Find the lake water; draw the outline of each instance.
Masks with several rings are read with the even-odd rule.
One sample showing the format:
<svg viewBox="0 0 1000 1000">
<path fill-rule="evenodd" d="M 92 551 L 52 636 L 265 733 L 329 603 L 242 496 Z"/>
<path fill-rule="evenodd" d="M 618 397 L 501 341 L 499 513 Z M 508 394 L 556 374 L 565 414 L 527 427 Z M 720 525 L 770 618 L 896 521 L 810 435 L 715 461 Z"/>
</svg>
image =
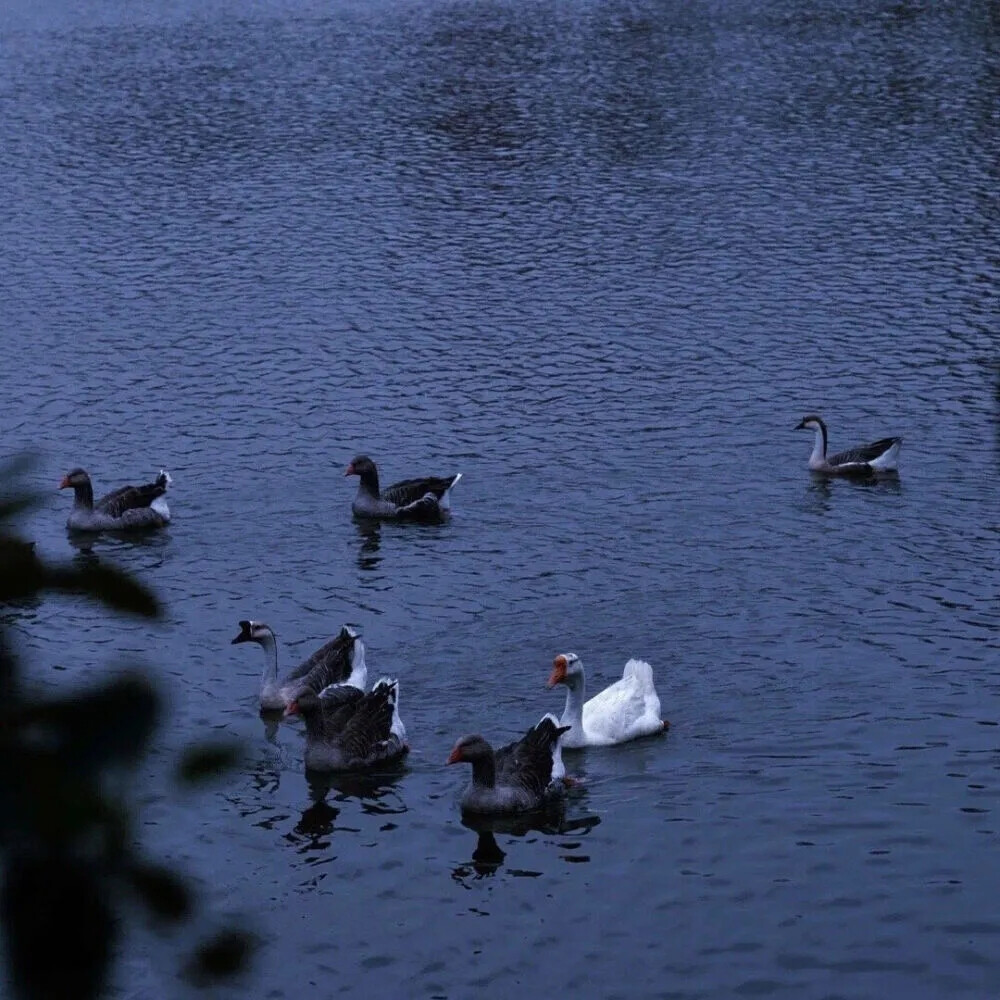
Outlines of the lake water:
<svg viewBox="0 0 1000 1000">
<path fill-rule="evenodd" d="M 174 525 L 143 542 L 100 541 L 93 551 L 149 581 L 169 605 L 161 626 L 108 619 L 69 599 L 19 612 L 15 625 L 40 683 L 63 689 L 137 658 L 156 667 L 172 702 L 153 760 L 137 782 L 143 843 L 193 874 L 207 901 L 203 929 L 235 916 L 255 926 L 263 943 L 249 977 L 219 996 L 445 998 L 566 995 L 578 998 L 984 998 L 1000 995 L 1000 717 L 997 289 L 1000 25 L 995 4 L 884 2 L 410 2 L 9 0 L 0 16 L 0 330 L 3 452 L 39 448 L 34 483 L 52 494 L 25 526 L 46 556 L 74 557 L 63 528 L 70 499 L 53 488 L 71 466 L 89 468 L 99 491 L 169 468 Z M 443 766 L 455 738 L 470 731 L 508 740 L 563 700 L 544 686 L 554 654 L 574 650 L 584 660 L 593 691 L 614 679 L 630 655 L 651 661 L 671 733 L 664 738 L 572 756 L 569 770 L 586 778 L 558 828 L 480 835 L 461 824 L 456 801 L 469 769 Z M 306 784 L 299 726 L 266 727 L 255 711 L 260 651 L 229 644 L 243 616 L 271 623 L 288 667 L 348 621 L 363 628 L 372 672 L 397 674 L 413 751 L 403 775 L 370 783 Z M 463 471 L 450 524 L 363 529 L 351 519 L 346 463 L 362 450 L 378 461 L 384 480 Z M 805 468 L 812 437 L 792 427 L 814 410 L 828 418 L 833 450 L 894 433 L 904 435 L 900 478 L 876 484 L 814 480 Z M 163 776 L 179 745 L 215 733 L 246 741 L 247 765 L 208 791 L 177 799 Z M 181 996 L 171 943 L 136 930 L 116 980 L 121 997 Z"/>
</svg>

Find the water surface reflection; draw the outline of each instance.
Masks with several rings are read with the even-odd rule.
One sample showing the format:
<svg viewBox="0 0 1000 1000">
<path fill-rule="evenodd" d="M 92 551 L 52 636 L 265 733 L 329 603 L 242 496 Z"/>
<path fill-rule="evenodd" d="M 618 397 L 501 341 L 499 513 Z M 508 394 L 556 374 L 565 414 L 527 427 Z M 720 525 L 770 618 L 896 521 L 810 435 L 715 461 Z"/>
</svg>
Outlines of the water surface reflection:
<svg viewBox="0 0 1000 1000">
<path fill-rule="evenodd" d="M 468 887 L 469 883 L 492 877 L 502 868 L 508 853 L 498 844 L 497 835 L 526 840 L 532 832 L 543 835 L 533 841 L 560 852 L 559 859 L 571 863 L 590 862 L 590 856 L 579 852 L 583 839 L 602 821 L 598 815 L 586 815 L 567 818 L 565 804 L 552 809 L 510 817 L 482 817 L 465 814 L 461 817 L 462 825 L 476 832 L 476 841 L 470 861 L 456 866 L 451 871 L 452 879 Z M 544 872 L 530 868 L 507 868 L 508 874 L 514 877 L 540 877 Z"/>
</svg>

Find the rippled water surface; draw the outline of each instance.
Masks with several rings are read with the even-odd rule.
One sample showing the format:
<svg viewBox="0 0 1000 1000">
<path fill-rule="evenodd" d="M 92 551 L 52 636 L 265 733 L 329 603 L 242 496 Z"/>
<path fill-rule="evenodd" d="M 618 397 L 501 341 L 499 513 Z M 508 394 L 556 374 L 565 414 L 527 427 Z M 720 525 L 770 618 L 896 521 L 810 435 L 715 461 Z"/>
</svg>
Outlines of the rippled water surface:
<svg viewBox="0 0 1000 1000">
<path fill-rule="evenodd" d="M 0 330 L 3 452 L 39 447 L 36 483 L 47 490 L 79 463 L 105 488 L 170 468 L 174 525 L 155 539 L 99 541 L 93 553 L 134 570 L 169 602 L 162 626 L 106 620 L 68 599 L 17 611 L 14 624 L 43 684 L 83 683 L 136 656 L 159 667 L 172 704 L 149 774 L 139 783 L 144 843 L 196 875 L 218 920 L 237 914 L 257 927 L 264 945 L 238 996 L 477 997 L 975 997 L 1000 996 L 998 533 L 998 38 L 996 7 L 978 2 L 501 2 L 70 2 L 13 0 L 0 15 Z M 630 655 L 651 661 L 671 730 L 668 737 L 571 757 L 584 781 L 560 827 L 476 831 L 461 824 L 455 799 L 467 775 L 442 765 L 456 736 L 472 731 L 507 740 L 562 700 L 543 686 L 554 654 L 579 653 L 595 688 L 612 681 Z M 413 751 L 402 774 L 320 786 L 305 781 L 299 727 L 267 727 L 255 714 L 259 651 L 228 643 L 247 615 L 273 624 L 288 666 L 349 620 L 363 628 L 372 671 L 398 673 Z M 361 450 L 376 458 L 386 479 L 462 470 L 451 523 L 434 527 L 356 525 L 342 468 Z M 812 410 L 827 416 L 834 448 L 902 433 L 901 477 L 876 484 L 814 480 L 804 467 L 812 441 L 791 427 Z M 243 737 L 249 762 L 216 789 L 178 801 L 158 776 L 179 745 L 210 732 Z M 117 979 L 123 997 L 180 995 L 171 948 L 137 933 Z M 47 556 L 74 556 L 63 529 L 69 498 L 54 491 L 26 527 Z"/>
</svg>

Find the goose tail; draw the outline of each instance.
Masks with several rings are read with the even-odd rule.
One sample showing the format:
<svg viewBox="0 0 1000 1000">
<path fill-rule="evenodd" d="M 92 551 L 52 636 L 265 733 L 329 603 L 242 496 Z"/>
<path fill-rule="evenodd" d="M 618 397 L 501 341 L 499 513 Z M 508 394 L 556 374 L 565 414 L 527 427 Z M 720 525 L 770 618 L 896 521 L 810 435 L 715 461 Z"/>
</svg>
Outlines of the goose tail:
<svg viewBox="0 0 1000 1000">
<path fill-rule="evenodd" d="M 398 737 L 403 742 L 406 738 L 406 730 L 399 714 L 399 687 L 398 680 L 387 677 L 381 677 L 372 688 L 373 693 L 385 690 L 388 703 L 392 706 L 392 720 L 390 726 L 390 732 Z"/>
<path fill-rule="evenodd" d="M 450 484 L 438 501 L 439 508 L 443 510 L 450 510 L 450 493 L 454 486 L 462 479 L 462 473 L 457 473 L 452 480 Z"/>
<path fill-rule="evenodd" d="M 889 471 L 898 469 L 899 455 L 902 440 L 901 436 L 893 439 L 889 448 L 875 459 L 869 462 L 871 468 L 878 471 Z"/>
<path fill-rule="evenodd" d="M 643 660 L 632 658 L 626 664 L 623 673 L 623 678 L 633 678 L 639 685 L 645 689 L 653 689 L 653 678 L 651 665 L 647 662 Z"/>
</svg>

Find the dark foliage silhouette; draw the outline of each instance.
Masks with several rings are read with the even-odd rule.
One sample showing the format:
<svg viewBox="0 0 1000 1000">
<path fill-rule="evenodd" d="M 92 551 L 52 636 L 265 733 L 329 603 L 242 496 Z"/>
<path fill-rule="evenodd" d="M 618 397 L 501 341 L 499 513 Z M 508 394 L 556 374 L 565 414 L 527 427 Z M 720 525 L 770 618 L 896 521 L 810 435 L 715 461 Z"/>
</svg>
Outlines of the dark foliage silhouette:
<svg viewBox="0 0 1000 1000">
<path fill-rule="evenodd" d="M 169 926 L 195 917 L 195 898 L 182 875 L 143 856 L 134 832 L 135 820 L 117 777 L 134 769 L 147 750 L 159 717 L 161 700 L 149 678 L 139 670 L 117 675 L 84 691 L 67 695 L 30 693 L 25 681 L 29 668 L 15 648 L 10 624 L 19 606 L 30 606 L 52 591 L 79 595 L 94 601 L 100 613 L 159 618 L 162 608 L 153 593 L 126 573 L 91 559 L 81 564 L 46 562 L 16 530 L 16 521 L 37 502 L 19 485 L 32 461 L 23 456 L 0 466 L 0 847 L 3 869 L 0 909 L 9 983 L 14 995 L 25 1000 L 86 1000 L 100 996 L 107 984 L 122 925 L 137 904 L 155 921 Z M 228 927 L 204 942 L 180 962 L 192 985 L 207 985 L 244 967 L 254 942 L 249 932 Z M 233 764 L 239 755 L 232 745 L 215 743 L 187 748 L 177 766 L 178 788 L 205 781 Z"/>
</svg>

